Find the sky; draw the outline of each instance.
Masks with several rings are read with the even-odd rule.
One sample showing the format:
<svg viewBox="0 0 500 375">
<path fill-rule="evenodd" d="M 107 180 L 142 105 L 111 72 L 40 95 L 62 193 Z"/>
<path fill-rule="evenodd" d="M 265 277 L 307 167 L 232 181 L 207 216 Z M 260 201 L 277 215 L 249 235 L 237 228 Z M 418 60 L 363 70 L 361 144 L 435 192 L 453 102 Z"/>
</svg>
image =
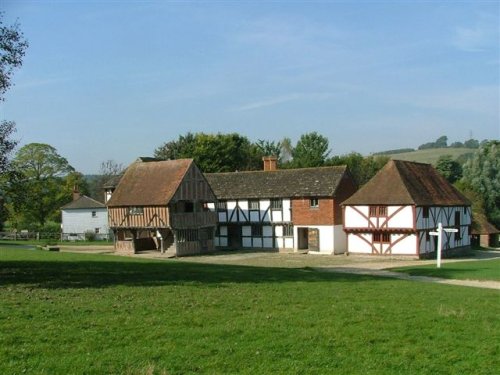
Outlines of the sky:
<svg viewBox="0 0 500 375">
<path fill-rule="evenodd" d="M 15 120 L 20 146 L 34 142 L 51 144 L 77 170 L 86 174 L 98 173 L 102 161 L 113 160 L 126 166 L 140 156 L 152 156 L 156 148 L 189 132 L 222 133 L 238 132 L 253 141 L 261 139 L 276 141 L 288 136 L 295 143 L 302 134 L 315 131 L 328 138 L 332 156 L 356 151 L 366 155 L 374 152 L 407 147 L 413 148 L 447 134 L 449 142 L 500 138 L 500 1 L 126 1 L 46 1 L 0 0 L 0 7 L 7 25 L 17 20 L 29 44 L 22 68 L 15 72 L 12 86 L 0 107 L 0 119 Z"/>
</svg>

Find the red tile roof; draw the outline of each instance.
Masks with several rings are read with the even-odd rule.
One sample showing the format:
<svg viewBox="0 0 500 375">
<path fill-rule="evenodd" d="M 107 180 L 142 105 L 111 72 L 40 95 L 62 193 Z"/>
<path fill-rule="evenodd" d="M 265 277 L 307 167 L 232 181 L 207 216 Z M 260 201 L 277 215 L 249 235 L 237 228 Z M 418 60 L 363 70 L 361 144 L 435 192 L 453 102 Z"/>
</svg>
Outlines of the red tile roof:
<svg viewBox="0 0 500 375">
<path fill-rule="evenodd" d="M 162 206 L 167 205 L 177 190 L 180 184 L 193 162 L 193 159 L 185 159 L 162 161 L 141 161 L 140 159 L 128 167 L 118 185 L 107 205 L 108 207 L 129 206 Z"/>
<path fill-rule="evenodd" d="M 367 183 L 348 199 L 342 205 L 405 205 L 432 206 L 459 206 L 470 205 L 470 202 L 452 185 L 443 177 L 429 164 L 420 163 L 397 160 L 391 160 Z"/>
</svg>

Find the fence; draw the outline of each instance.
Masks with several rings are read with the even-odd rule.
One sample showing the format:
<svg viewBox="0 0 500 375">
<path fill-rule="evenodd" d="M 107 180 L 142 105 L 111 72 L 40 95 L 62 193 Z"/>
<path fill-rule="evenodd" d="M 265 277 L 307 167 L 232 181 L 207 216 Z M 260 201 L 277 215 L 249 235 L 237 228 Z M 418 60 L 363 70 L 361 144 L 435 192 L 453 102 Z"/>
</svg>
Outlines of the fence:
<svg viewBox="0 0 500 375">
<path fill-rule="evenodd" d="M 65 233 L 43 232 L 33 232 L 25 230 L 22 230 L 17 232 L 0 232 L 0 240 L 45 240 L 68 241 L 104 241 L 113 241 L 112 233 L 97 234 L 92 232 L 82 233 Z"/>
</svg>

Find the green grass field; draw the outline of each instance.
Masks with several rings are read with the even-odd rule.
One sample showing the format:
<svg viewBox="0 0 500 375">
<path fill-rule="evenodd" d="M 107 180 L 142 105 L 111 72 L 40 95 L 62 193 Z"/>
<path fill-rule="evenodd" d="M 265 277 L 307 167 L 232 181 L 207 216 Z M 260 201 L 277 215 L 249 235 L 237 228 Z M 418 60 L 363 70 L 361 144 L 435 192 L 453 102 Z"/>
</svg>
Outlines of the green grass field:
<svg viewBox="0 0 500 375">
<path fill-rule="evenodd" d="M 412 152 L 403 153 L 387 155 L 392 159 L 412 161 L 431 164 L 435 165 L 440 157 L 444 155 L 450 155 L 454 161 L 459 157 L 466 154 L 473 154 L 477 149 L 459 148 L 441 148 L 439 149 L 431 149 L 419 150 Z"/>
<path fill-rule="evenodd" d="M 499 368 L 499 320 L 500 294 L 494 290 L 430 284 L 364 276 L 316 272 L 308 268 L 272 268 L 192 263 L 175 260 L 156 261 L 105 255 L 76 254 L 0 248 L 0 374 L 235 374 L 494 374 Z"/>
<path fill-rule="evenodd" d="M 411 275 L 437 277 L 449 279 L 489 280 L 500 281 L 500 257 L 499 259 L 478 261 L 443 263 L 439 269 L 434 265 L 426 265 L 414 267 L 404 267 L 391 269 L 393 271 L 407 273 Z"/>
</svg>

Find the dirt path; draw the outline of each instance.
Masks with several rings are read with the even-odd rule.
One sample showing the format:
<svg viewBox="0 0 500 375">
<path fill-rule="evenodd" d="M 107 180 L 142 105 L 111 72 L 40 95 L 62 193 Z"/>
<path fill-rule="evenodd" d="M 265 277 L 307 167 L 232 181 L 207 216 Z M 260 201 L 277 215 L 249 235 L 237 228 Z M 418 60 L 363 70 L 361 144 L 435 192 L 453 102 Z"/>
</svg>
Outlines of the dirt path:
<svg viewBox="0 0 500 375">
<path fill-rule="evenodd" d="M 351 274 L 366 275 L 372 276 L 394 278 L 404 280 L 433 283 L 454 285 L 484 288 L 500 290 L 500 282 L 495 281 L 469 280 L 447 279 L 424 276 L 414 276 L 403 273 L 374 268 L 364 268 L 342 267 L 315 267 L 316 270 L 322 272 L 347 273 Z"/>
</svg>

